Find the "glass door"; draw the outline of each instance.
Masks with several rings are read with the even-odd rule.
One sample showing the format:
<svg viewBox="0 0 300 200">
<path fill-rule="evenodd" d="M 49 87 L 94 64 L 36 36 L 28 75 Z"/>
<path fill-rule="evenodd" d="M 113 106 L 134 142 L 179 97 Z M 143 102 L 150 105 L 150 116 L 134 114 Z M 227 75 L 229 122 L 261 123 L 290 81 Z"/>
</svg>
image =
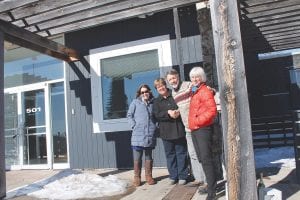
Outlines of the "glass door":
<svg viewBox="0 0 300 200">
<path fill-rule="evenodd" d="M 48 143 L 46 138 L 47 134 L 46 117 L 47 110 L 45 104 L 45 94 L 46 89 L 45 85 L 38 85 L 38 87 L 33 87 L 27 88 L 28 90 L 23 91 L 19 88 L 5 93 L 4 107 L 5 109 L 4 117 L 5 127 L 5 156 L 7 168 L 12 169 L 45 169 L 49 168 L 48 154 L 47 147 Z"/>
<path fill-rule="evenodd" d="M 22 113 L 24 121 L 23 126 L 23 153 L 24 151 L 23 158 L 23 165 L 47 164 L 48 163 L 47 159 L 48 155 L 47 154 L 46 131 L 46 127 L 45 96 L 45 89 L 37 89 L 39 90 L 26 91 L 21 93 L 21 97 Z"/>
<path fill-rule="evenodd" d="M 55 82 L 50 84 L 46 83 L 10 89 L 5 91 L 5 112 L 4 116 L 5 120 L 5 154 L 6 164 L 8 169 L 47 169 L 54 168 L 61 169 L 69 167 L 68 162 L 67 140 L 65 114 L 64 93 L 64 87 L 63 82 Z"/>
</svg>

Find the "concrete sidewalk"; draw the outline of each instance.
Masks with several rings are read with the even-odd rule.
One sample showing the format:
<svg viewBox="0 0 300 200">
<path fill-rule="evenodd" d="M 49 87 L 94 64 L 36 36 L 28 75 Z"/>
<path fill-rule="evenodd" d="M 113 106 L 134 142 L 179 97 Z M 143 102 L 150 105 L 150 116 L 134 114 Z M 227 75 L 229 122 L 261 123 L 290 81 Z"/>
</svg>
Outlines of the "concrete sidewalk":
<svg viewBox="0 0 300 200">
<path fill-rule="evenodd" d="M 119 195 L 112 197 L 98 198 L 96 199 L 103 200 L 116 200 L 120 199 L 125 200 L 161 200 L 176 186 L 168 184 L 168 173 L 166 169 L 155 169 L 153 172 L 153 177 L 157 180 L 157 184 L 152 186 L 145 184 L 137 188 L 130 186 L 125 194 Z M 284 168 L 280 169 L 280 170 L 276 168 L 272 169 L 268 168 L 269 169 L 261 169 L 257 170 L 258 174 L 261 170 L 264 175 L 264 181 L 266 186 L 275 188 L 281 190 L 283 195 L 282 199 L 295 200 L 300 200 L 300 185 L 296 183 L 296 179 L 295 170 Z M 29 185 L 38 181 L 47 179 L 58 174 L 61 170 L 22 170 L 18 171 L 7 171 L 6 176 L 7 186 L 7 195 L 12 191 L 24 186 Z M 92 173 L 98 174 L 104 176 L 111 174 L 116 175 L 118 178 L 126 180 L 130 182 L 132 178 L 133 172 L 132 170 L 120 170 L 98 169 L 93 170 L 83 170 Z M 5 199 L 22 200 L 36 200 L 36 199 L 25 195 L 17 197 L 11 198 L 7 198 Z M 192 200 L 204 200 L 207 195 L 199 195 L 197 191 L 193 196 Z M 221 196 L 218 200 L 224 200 L 227 198 L 225 196 Z M 144 179 L 141 181 L 145 181 Z"/>
</svg>

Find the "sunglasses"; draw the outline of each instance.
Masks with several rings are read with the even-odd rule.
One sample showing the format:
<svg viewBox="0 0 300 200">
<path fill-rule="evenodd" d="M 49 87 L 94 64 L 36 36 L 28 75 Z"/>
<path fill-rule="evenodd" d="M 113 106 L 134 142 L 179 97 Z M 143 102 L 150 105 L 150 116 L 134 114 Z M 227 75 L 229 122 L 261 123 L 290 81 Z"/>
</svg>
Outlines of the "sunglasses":
<svg viewBox="0 0 300 200">
<path fill-rule="evenodd" d="M 142 94 L 149 93 L 149 91 L 141 91 L 140 93 Z"/>
</svg>

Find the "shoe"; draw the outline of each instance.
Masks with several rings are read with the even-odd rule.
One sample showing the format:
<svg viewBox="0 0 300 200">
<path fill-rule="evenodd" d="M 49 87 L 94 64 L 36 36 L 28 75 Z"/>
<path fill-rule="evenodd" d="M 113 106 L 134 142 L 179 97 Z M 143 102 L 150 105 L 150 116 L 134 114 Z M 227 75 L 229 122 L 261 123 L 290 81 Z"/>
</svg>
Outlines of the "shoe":
<svg viewBox="0 0 300 200">
<path fill-rule="evenodd" d="M 184 185 L 188 182 L 185 180 L 179 180 L 178 183 L 180 185 Z"/>
<path fill-rule="evenodd" d="M 208 194 L 206 198 L 206 200 L 217 200 L 216 194 L 214 193 L 212 194 Z"/>
<path fill-rule="evenodd" d="M 201 194 L 207 194 L 208 193 L 207 188 L 207 184 L 204 184 L 200 186 L 198 190 L 198 193 Z"/>
<path fill-rule="evenodd" d="M 172 185 L 176 184 L 177 182 L 177 180 L 171 179 L 169 179 L 169 184 Z"/>
</svg>

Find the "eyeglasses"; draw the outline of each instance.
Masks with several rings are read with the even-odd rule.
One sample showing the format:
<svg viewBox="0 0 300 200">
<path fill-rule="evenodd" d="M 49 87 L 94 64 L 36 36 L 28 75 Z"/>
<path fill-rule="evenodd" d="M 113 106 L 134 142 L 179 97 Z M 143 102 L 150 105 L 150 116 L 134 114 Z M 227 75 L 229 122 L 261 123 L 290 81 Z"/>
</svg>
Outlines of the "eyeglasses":
<svg viewBox="0 0 300 200">
<path fill-rule="evenodd" d="M 149 93 L 149 91 L 141 91 L 140 93 L 142 94 Z"/>
</svg>

